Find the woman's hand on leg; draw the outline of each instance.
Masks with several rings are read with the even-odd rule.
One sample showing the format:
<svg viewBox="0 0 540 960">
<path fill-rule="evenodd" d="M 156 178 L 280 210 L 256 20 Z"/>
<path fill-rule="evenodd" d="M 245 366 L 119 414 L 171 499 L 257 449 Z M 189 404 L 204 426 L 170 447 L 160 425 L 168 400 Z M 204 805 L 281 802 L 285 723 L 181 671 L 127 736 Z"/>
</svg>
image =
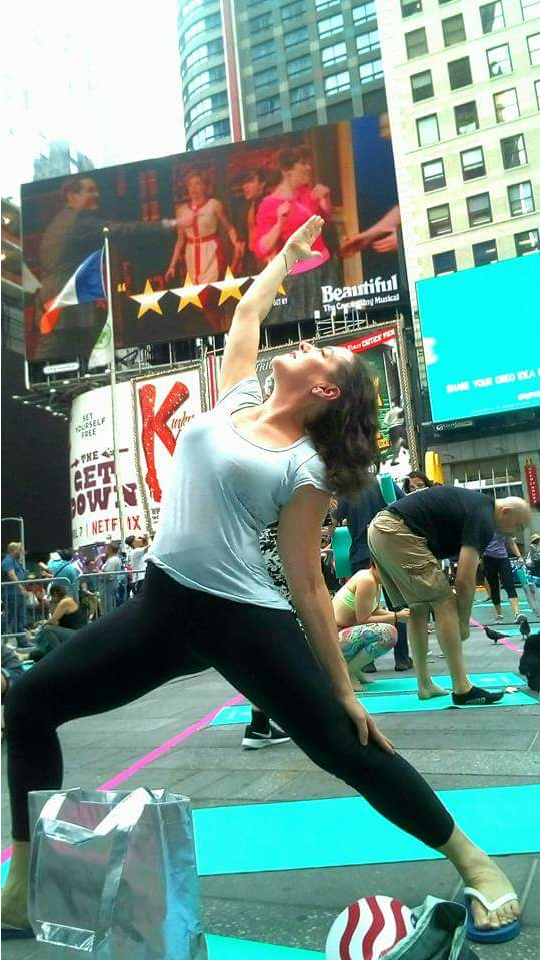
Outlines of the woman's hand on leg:
<svg viewBox="0 0 540 960">
<path fill-rule="evenodd" d="M 388 753 L 393 754 L 395 750 L 394 746 L 390 740 L 379 730 L 373 719 L 362 705 L 355 699 L 343 701 L 343 705 L 347 713 L 356 725 L 358 731 L 360 742 L 365 746 L 370 740 L 381 749 Z"/>
</svg>

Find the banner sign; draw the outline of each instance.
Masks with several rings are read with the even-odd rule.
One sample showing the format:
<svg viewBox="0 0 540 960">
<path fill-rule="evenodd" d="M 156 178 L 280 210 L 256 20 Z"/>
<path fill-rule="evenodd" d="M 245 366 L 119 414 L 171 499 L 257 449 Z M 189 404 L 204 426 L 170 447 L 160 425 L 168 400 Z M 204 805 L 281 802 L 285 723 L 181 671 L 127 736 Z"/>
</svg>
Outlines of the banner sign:
<svg viewBox="0 0 540 960">
<path fill-rule="evenodd" d="M 126 534 L 155 530 L 161 504 L 170 479 L 172 459 L 179 434 L 194 417 L 206 409 L 205 382 L 201 364 L 189 364 L 167 373 L 135 379 L 117 384 L 116 397 L 119 426 L 120 468 L 126 512 Z M 113 451 L 111 398 L 109 386 L 89 391 L 73 400 L 70 428 L 70 467 L 72 542 L 75 549 L 105 541 L 108 536 L 117 541 L 121 536 Z"/>
<path fill-rule="evenodd" d="M 111 399 L 110 386 L 86 392 L 73 401 L 70 425 L 70 477 L 72 532 L 72 544 L 75 549 L 95 543 L 103 543 L 108 536 L 115 540 L 121 539 L 113 448 Z M 117 384 L 116 393 L 119 427 L 120 464 L 128 533 L 144 530 L 145 526 L 134 455 L 131 391 L 129 382 Z"/>
<path fill-rule="evenodd" d="M 202 371 L 201 364 L 187 366 L 174 372 L 132 380 L 136 452 L 140 489 L 150 530 L 155 530 L 159 515 L 159 511 L 170 482 L 172 459 L 180 433 L 195 417 L 206 409 Z"/>
<path fill-rule="evenodd" d="M 39 285 L 28 301 L 25 312 L 28 361 L 87 360 L 106 319 L 102 302 L 64 308 L 52 329 L 40 323 L 46 307 L 82 263 L 102 242 L 104 226 L 110 230 L 116 344 L 117 348 L 218 334 L 228 330 L 234 309 L 260 271 L 277 254 L 291 234 L 314 213 L 324 219 L 323 233 L 314 245 L 321 256 L 295 266 L 279 290 L 265 325 L 299 322 L 346 309 L 392 312 L 401 302 L 398 259 L 400 215 L 387 115 L 371 116 L 255 140 L 85 172 L 66 179 L 38 181 L 22 185 L 23 256 Z"/>
</svg>

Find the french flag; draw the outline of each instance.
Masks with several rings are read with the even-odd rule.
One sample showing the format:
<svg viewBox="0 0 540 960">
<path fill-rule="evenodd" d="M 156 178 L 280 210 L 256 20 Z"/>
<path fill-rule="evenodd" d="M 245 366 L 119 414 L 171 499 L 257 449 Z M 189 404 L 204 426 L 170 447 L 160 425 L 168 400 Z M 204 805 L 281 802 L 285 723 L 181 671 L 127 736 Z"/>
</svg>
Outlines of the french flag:
<svg viewBox="0 0 540 960">
<path fill-rule="evenodd" d="M 42 335 L 50 334 L 56 325 L 63 307 L 76 305 L 106 299 L 105 267 L 104 248 L 103 247 L 89 256 L 77 269 L 57 296 L 48 302 L 40 321 L 40 329 Z"/>
</svg>

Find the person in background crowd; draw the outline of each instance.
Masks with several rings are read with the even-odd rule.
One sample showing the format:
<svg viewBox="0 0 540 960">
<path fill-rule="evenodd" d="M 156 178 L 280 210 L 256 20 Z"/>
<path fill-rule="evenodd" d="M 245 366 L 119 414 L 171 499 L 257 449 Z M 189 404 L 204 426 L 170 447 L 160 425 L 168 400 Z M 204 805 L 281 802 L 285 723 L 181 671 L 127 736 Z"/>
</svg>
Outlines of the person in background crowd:
<svg viewBox="0 0 540 960">
<path fill-rule="evenodd" d="M 116 606 L 116 600 L 118 588 L 120 584 L 120 579 L 119 574 L 122 570 L 122 564 L 119 554 L 119 544 L 111 543 L 106 544 L 105 553 L 105 560 L 101 568 L 101 574 L 113 574 L 109 577 L 105 576 L 100 577 L 99 589 L 101 601 L 101 611 L 104 616 L 113 611 Z"/>
<path fill-rule="evenodd" d="M 149 545 L 148 534 L 143 534 L 139 536 L 130 535 L 125 541 L 130 549 L 130 555 L 129 562 L 132 572 L 133 593 L 137 593 L 142 587 L 146 570 L 146 562 Z"/>
<path fill-rule="evenodd" d="M 453 681 L 452 699 L 456 706 L 492 704 L 503 698 L 505 692 L 491 692 L 472 685 L 465 671 L 462 642 L 469 638 L 471 609 L 476 592 L 476 575 L 480 557 L 497 530 L 509 537 L 530 523 L 530 509 L 523 499 L 512 497 L 494 501 L 477 491 L 457 487 L 434 486 L 427 490 L 421 490 L 392 503 L 373 520 L 368 530 L 368 545 L 377 564 L 381 580 L 394 606 L 409 606 L 408 635 L 418 679 L 418 695 L 421 700 L 449 694 L 434 684 L 427 666 L 429 613 L 433 610 L 438 638 Z M 440 566 L 441 559 L 458 556 L 454 593 Z"/>
<path fill-rule="evenodd" d="M 521 560 L 521 554 L 514 539 L 497 531 L 482 555 L 483 568 L 489 587 L 489 595 L 496 612 L 496 622 L 501 623 L 504 618 L 502 613 L 500 585 L 504 587 L 514 615 L 515 621 L 519 623 L 520 611 L 516 588 L 514 584 L 513 574 L 508 552 L 508 546 L 513 555 Z"/>
<path fill-rule="evenodd" d="M 424 472 L 417 470 L 415 470 L 410 472 L 408 476 L 404 478 L 402 486 L 406 495 L 417 491 L 418 490 L 431 488 L 434 484 Z"/>
<path fill-rule="evenodd" d="M 243 223 L 238 231 L 244 239 L 240 241 L 242 245 L 242 273 L 248 275 L 258 273 L 264 266 L 266 260 L 257 256 L 254 252 L 256 245 L 256 217 L 259 206 L 267 190 L 267 175 L 264 166 L 245 170 L 241 180 L 242 192 L 247 204 L 242 214 Z"/>
<path fill-rule="evenodd" d="M 369 525 L 378 512 L 385 508 L 386 504 L 377 477 L 371 477 L 369 482 L 356 498 L 350 501 L 340 497 L 335 515 L 338 524 L 346 522 L 351 536 L 351 544 L 349 558 L 353 575 L 361 570 L 369 570 L 372 561 L 367 540 L 367 533 Z M 409 655 L 406 624 L 403 620 L 398 619 L 397 626 L 398 639 L 394 647 L 395 670 L 399 672 L 412 668 L 413 662 Z M 393 481 L 394 492 L 397 500 L 403 498 L 404 494 L 398 485 Z M 374 673 L 376 669 L 372 663 L 364 667 L 363 673 Z M 393 609 L 383 585 L 383 593 L 389 612 Z"/>
<path fill-rule="evenodd" d="M 377 570 L 376 564 L 372 563 L 368 569 L 359 570 L 340 589 L 333 598 L 333 609 L 339 632 L 338 636 L 352 682 L 356 689 L 363 689 L 363 684 L 369 681 L 362 671 L 376 659 L 394 647 L 398 636 L 397 631 L 398 623 L 406 624 L 409 614 L 407 608 L 396 612 L 381 608 L 381 585 Z"/>
<path fill-rule="evenodd" d="M 528 570 L 533 576 L 540 577 L 540 534 L 533 534 L 530 539 L 530 543 L 529 550 L 527 554 L 525 562 Z"/>
<path fill-rule="evenodd" d="M 34 636 L 34 641 L 41 655 L 45 655 L 72 636 L 73 631 L 86 625 L 86 617 L 80 606 L 68 592 L 66 587 L 62 584 L 53 582 L 50 588 L 51 604 L 49 620 L 38 628 Z"/>
<path fill-rule="evenodd" d="M 1 578 L 3 583 L 2 590 L 2 601 L 4 609 L 6 625 L 6 633 L 11 634 L 22 634 L 26 627 L 26 590 L 23 582 L 28 579 L 28 573 L 21 561 L 22 557 L 22 542 L 10 542 L 7 546 L 6 553 L 1 562 Z"/>
<path fill-rule="evenodd" d="M 80 597 L 82 606 L 86 610 L 89 622 L 97 619 L 100 615 L 100 607 L 99 580 L 97 564 L 95 560 L 89 559 L 86 564 L 86 570 L 80 582 Z"/>
<path fill-rule="evenodd" d="M 69 581 L 71 594 L 75 600 L 78 600 L 78 588 L 79 570 L 73 563 L 73 550 L 69 549 L 62 549 L 51 553 L 46 565 L 40 561 L 39 566 L 43 577 L 49 577 L 53 579 L 60 578 L 60 582 L 67 580 Z"/>
<path fill-rule="evenodd" d="M 24 669 L 22 661 L 17 655 L 13 649 L 2 641 L 1 648 L 1 698 L 2 704 L 8 691 L 24 674 Z"/>
</svg>

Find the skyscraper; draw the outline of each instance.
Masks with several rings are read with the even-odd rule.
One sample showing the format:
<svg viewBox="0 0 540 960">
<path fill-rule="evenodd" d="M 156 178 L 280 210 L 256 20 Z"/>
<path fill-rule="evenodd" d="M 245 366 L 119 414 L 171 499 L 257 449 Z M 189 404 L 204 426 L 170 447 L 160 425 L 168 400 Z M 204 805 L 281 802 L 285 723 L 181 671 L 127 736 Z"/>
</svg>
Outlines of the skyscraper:
<svg viewBox="0 0 540 960">
<path fill-rule="evenodd" d="M 412 301 L 414 305 L 416 280 L 538 251 L 540 219 L 540 0 L 451 0 L 378 0 L 379 29 L 403 225 L 403 236 Z"/>
<path fill-rule="evenodd" d="M 254 138 L 382 111 L 386 108 L 375 4 L 375 0 L 292 0 L 285 2 L 264 0 L 179 0 L 179 44 L 187 145 L 188 149 L 198 149 L 214 143 Z"/>
</svg>

